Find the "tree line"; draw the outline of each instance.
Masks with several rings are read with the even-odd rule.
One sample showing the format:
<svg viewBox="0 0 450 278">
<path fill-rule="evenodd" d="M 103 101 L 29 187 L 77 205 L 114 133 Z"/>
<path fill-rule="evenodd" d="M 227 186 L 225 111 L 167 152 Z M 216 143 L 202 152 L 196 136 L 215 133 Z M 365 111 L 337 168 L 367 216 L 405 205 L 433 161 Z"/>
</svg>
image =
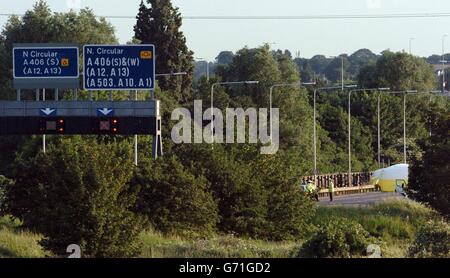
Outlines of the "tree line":
<svg viewBox="0 0 450 278">
<path fill-rule="evenodd" d="M 141 136 L 139 142 L 140 165 L 136 168 L 132 163 L 132 139 L 121 136 L 49 136 L 47 153 L 41 153 L 41 137 L 8 136 L 0 138 L 0 201 L 2 214 L 20 219 L 25 227 L 44 236 L 41 245 L 61 257 L 69 244 L 78 243 L 87 257 L 115 257 L 134 256 L 139 253 L 138 233 L 151 228 L 170 234 L 178 234 L 188 237 L 204 237 L 216 233 L 229 233 L 244 237 L 274 240 L 301 239 L 314 228 L 310 220 L 314 216 L 315 206 L 298 186 L 300 176 L 312 174 L 313 115 L 311 89 L 281 88 L 274 93 L 274 106 L 280 108 L 280 150 L 276 155 L 266 156 L 259 154 L 259 146 L 252 144 L 231 144 L 210 146 L 206 144 L 176 145 L 170 140 L 170 130 L 175 123 L 170 120 L 172 110 L 182 106 L 193 110 L 193 99 L 209 101 L 211 84 L 220 81 L 259 80 L 257 86 L 218 87 L 215 96 L 215 106 L 222 109 L 228 107 L 267 107 L 269 102 L 268 87 L 274 84 L 300 82 L 304 78 L 295 61 L 287 53 L 273 52 L 267 44 L 256 49 L 244 48 L 231 56 L 225 55 L 215 70 L 215 76 L 209 81 L 202 77 L 193 87 L 194 69 L 193 54 L 186 45 L 186 39 L 181 31 L 181 15 L 169 0 L 149 0 L 140 4 L 133 42 L 156 44 L 158 72 L 187 72 L 187 76 L 165 77 L 159 81 L 155 94 L 162 101 L 164 157 L 151 161 L 151 137 Z M 118 43 L 113 28 L 106 20 L 96 18 L 91 10 L 85 8 L 79 12 L 53 13 L 44 1 L 40 1 L 22 17 L 11 17 L 0 35 L 0 87 L 2 99 L 12 99 L 12 44 L 24 42 L 65 42 L 83 44 Z M 346 93 L 319 93 L 318 106 L 318 168 L 321 173 L 345 171 L 347 162 L 346 151 Z M 387 86 L 397 89 L 432 90 L 435 85 L 432 69 L 420 58 L 402 53 L 385 52 L 374 64 L 363 65 L 357 77 L 363 86 Z M 443 114 L 448 113 L 449 103 L 441 98 L 414 97 L 408 100 L 408 158 L 423 162 L 427 155 L 430 128 L 435 136 L 442 131 Z M 376 94 L 363 93 L 353 96 L 353 163 L 356 171 L 376 169 L 376 117 Z M 394 164 L 401 158 L 401 100 L 398 96 L 382 95 L 383 156 Z M 70 99 L 70 94 L 60 92 L 63 99 Z M 80 99 L 87 98 L 87 92 L 80 91 Z M 98 98 L 106 97 L 106 92 L 99 92 Z M 115 93 L 116 99 L 125 98 Z"/>
</svg>

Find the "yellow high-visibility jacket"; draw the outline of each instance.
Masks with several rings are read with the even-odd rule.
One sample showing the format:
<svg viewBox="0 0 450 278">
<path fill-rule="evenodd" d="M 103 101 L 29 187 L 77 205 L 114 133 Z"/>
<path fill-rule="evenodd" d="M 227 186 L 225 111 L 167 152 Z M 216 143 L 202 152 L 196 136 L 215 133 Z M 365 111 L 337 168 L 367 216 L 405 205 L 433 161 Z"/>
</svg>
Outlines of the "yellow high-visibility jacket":
<svg viewBox="0 0 450 278">
<path fill-rule="evenodd" d="M 331 182 L 329 184 L 328 191 L 329 189 L 329 193 L 334 193 L 335 191 L 334 184 L 335 183 Z"/>
</svg>

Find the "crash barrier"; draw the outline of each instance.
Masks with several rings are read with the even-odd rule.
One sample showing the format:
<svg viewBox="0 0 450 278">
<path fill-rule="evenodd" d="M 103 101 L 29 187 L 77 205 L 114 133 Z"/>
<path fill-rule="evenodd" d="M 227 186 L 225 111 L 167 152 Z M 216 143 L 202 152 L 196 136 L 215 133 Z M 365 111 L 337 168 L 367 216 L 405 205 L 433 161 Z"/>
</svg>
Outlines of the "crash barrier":
<svg viewBox="0 0 450 278">
<path fill-rule="evenodd" d="M 348 177 L 348 173 L 327 174 L 323 175 L 316 175 L 316 181 L 317 187 L 319 191 L 319 194 L 321 197 L 329 195 L 328 194 L 329 181 L 333 181 L 336 195 L 342 195 L 364 193 L 373 191 L 377 191 L 374 185 L 369 185 L 370 179 L 373 173 L 371 172 L 357 172 L 352 174 L 352 183 L 349 187 Z M 306 176 L 300 178 L 300 183 L 308 183 L 309 180 L 314 181 L 314 176 Z"/>
<path fill-rule="evenodd" d="M 373 185 L 364 185 L 362 186 L 352 187 L 348 187 L 336 188 L 334 194 L 335 195 L 347 195 L 364 193 L 377 191 L 376 187 Z M 328 189 L 321 189 L 319 192 L 319 196 L 322 197 L 328 196 L 329 192 Z"/>
</svg>

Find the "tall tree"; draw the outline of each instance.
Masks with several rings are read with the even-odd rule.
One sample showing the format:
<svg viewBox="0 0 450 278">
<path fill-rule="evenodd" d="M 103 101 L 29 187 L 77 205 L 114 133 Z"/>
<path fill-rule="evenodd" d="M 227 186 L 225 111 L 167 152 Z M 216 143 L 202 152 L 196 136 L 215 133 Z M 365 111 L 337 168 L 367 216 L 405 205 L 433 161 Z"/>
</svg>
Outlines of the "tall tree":
<svg viewBox="0 0 450 278">
<path fill-rule="evenodd" d="M 411 169 L 410 183 L 409 188 L 410 194 L 413 199 L 426 203 L 440 212 L 447 217 L 450 217 L 450 182 L 450 162 L 449 158 L 450 154 L 450 117 L 448 103 L 446 107 L 433 106 L 434 115 L 431 119 L 433 129 L 433 135 L 429 141 L 423 143 L 425 151 L 422 159 L 414 159 Z"/>
<path fill-rule="evenodd" d="M 178 101 L 186 101 L 190 99 L 194 68 L 193 52 L 188 49 L 185 36 L 180 30 L 182 23 L 182 18 L 178 8 L 174 7 L 170 0 L 147 0 L 149 7 L 145 5 L 144 1 L 141 1 L 136 25 L 134 26 L 135 38 L 142 43 L 150 43 L 155 45 L 156 49 L 156 64 L 157 72 L 162 73 L 183 72 L 187 72 L 187 75 L 180 77 L 166 77 L 159 79 L 159 85 L 162 90 L 167 90 L 176 95 Z"/>
<path fill-rule="evenodd" d="M 406 90 L 432 90 L 436 84 L 432 66 L 427 63 L 425 59 L 402 52 L 396 52 L 384 51 L 376 63 L 376 67 L 372 64 L 368 65 L 368 68 L 363 68 L 359 77 L 359 82 L 362 86 L 367 88 L 372 86 L 385 87 L 389 87 L 393 90 L 397 91 Z"/>
</svg>

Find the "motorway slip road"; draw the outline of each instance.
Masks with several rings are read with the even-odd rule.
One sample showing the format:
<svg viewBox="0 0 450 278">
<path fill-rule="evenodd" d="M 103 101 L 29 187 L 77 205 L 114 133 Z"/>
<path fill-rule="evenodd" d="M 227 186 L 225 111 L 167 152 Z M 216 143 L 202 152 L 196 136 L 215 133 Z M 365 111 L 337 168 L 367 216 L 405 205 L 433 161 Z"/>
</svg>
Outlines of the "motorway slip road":
<svg viewBox="0 0 450 278">
<path fill-rule="evenodd" d="M 388 199 L 397 198 L 406 198 L 400 194 L 394 193 L 374 192 L 370 192 L 372 193 L 356 194 L 348 195 L 334 196 L 334 201 L 330 203 L 329 197 L 320 198 L 320 205 L 327 206 L 361 206 L 374 204 L 382 202 Z"/>
</svg>

